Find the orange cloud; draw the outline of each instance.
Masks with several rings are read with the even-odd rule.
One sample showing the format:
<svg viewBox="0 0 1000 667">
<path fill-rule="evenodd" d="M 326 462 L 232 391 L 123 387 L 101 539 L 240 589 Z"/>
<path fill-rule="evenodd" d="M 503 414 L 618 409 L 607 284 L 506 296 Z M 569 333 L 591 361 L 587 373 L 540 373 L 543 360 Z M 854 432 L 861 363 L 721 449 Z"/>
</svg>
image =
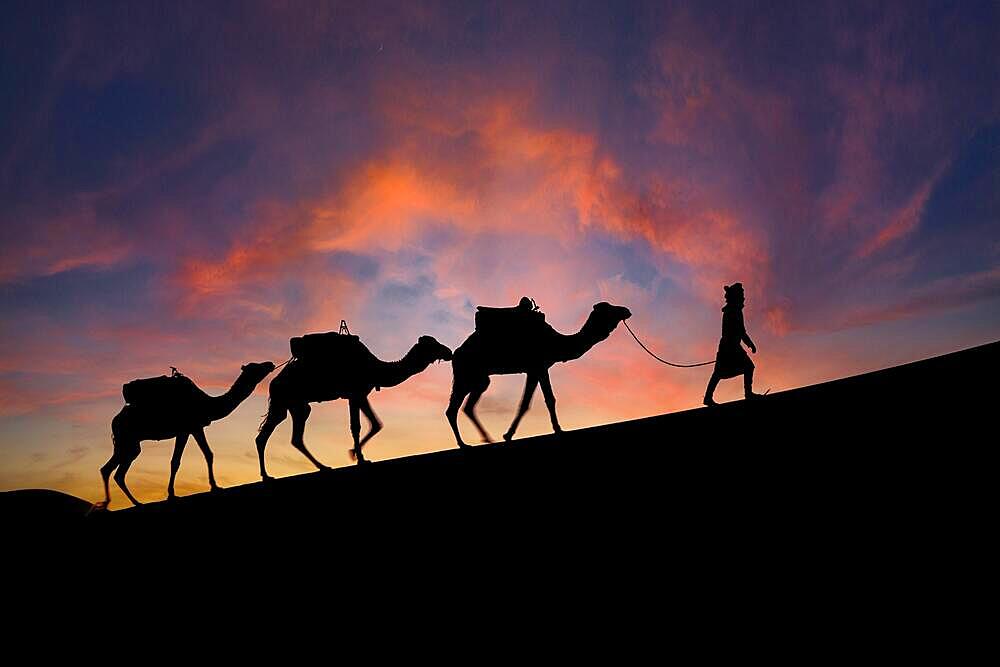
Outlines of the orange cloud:
<svg viewBox="0 0 1000 667">
<path fill-rule="evenodd" d="M 446 87 L 433 95 L 404 81 L 386 88 L 383 112 L 392 147 L 353 168 L 347 177 L 331 174 L 331 192 L 294 208 L 262 207 L 249 240 L 239 240 L 221 259 L 203 258 L 186 261 L 178 279 L 193 299 L 231 294 L 331 251 L 395 252 L 410 245 L 431 223 L 456 228 L 464 235 L 545 236 L 567 244 L 595 229 L 627 240 L 640 239 L 693 269 L 699 293 L 714 300 L 721 284 L 739 277 L 763 290 L 768 279 L 768 253 L 761 235 L 688 182 L 680 183 L 655 175 L 647 184 L 626 184 L 623 168 L 603 153 L 593 134 L 546 124 L 531 116 L 532 96 L 528 90 L 494 89 L 474 79 L 459 91 Z M 441 273 L 441 282 L 462 289 L 451 277 Z"/>
</svg>

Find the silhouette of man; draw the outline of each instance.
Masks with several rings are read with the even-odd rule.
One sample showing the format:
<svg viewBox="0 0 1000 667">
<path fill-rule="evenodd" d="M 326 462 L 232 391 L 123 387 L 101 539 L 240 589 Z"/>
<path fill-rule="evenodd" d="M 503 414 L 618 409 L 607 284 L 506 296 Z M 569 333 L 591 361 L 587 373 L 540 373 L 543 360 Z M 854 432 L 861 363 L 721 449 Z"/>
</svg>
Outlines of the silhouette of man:
<svg viewBox="0 0 1000 667">
<path fill-rule="evenodd" d="M 752 391 L 753 377 L 755 366 L 741 345 L 744 342 L 755 355 L 757 350 L 755 345 L 746 332 L 743 316 L 743 309 L 745 302 L 745 296 L 742 284 L 737 282 L 729 286 L 724 286 L 726 303 L 723 309 L 722 336 L 719 344 L 714 371 L 709 381 L 703 404 L 710 406 L 717 405 L 712 396 L 720 380 L 743 375 L 746 400 L 761 396 Z"/>
</svg>

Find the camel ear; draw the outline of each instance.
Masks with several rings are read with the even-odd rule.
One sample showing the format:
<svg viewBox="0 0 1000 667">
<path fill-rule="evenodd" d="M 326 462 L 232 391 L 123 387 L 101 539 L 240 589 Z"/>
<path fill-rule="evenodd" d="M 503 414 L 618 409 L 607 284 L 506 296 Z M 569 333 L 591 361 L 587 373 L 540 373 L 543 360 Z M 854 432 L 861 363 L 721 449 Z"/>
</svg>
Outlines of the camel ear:
<svg viewBox="0 0 1000 667">
<path fill-rule="evenodd" d="M 418 339 L 418 343 L 423 344 L 429 344 L 435 342 L 433 338 L 431 336 L 423 335 L 425 336 L 420 336 Z"/>
<path fill-rule="evenodd" d="M 600 308 L 602 308 L 601 309 L 610 307 L 610 304 L 607 302 L 603 302 L 603 301 L 596 304 L 595 303 L 594 309 L 596 310 Z"/>
<path fill-rule="evenodd" d="M 241 367 L 241 371 L 246 371 L 247 366 L 246 365 L 242 365 Z"/>
</svg>

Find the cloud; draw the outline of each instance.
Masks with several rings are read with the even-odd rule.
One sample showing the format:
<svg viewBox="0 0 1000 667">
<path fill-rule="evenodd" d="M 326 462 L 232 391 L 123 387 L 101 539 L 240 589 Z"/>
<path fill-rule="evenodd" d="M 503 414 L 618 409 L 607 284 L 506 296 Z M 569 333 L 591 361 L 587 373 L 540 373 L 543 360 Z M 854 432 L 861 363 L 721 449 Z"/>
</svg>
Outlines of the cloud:
<svg viewBox="0 0 1000 667">
<path fill-rule="evenodd" d="M 739 279 L 749 287 L 748 320 L 761 351 L 761 378 L 784 387 L 880 363 L 863 343 L 873 330 L 903 318 L 942 322 L 957 308 L 989 310 L 996 294 L 997 239 L 990 236 L 991 145 L 978 130 L 1000 120 L 995 62 L 981 57 L 991 43 L 990 21 L 964 5 L 926 12 L 889 4 L 861 12 L 836 4 L 761 8 L 640 4 L 581 9 L 578 5 L 311 4 L 250 3 L 235 23 L 214 5 L 163 12 L 63 9 L 53 13 L 47 40 L 27 29 L 5 47 L 23 63 L 31 44 L 32 76 L 7 83 L 26 93 L 14 116 L 29 121 L 1 131 L 12 147 L 0 157 L 0 191 L 9 205 L 0 215 L 0 434 L 12 463 L 29 441 L 59 441 L 56 425 L 76 424 L 91 450 L 79 465 L 95 464 L 124 381 L 180 368 L 213 394 L 225 390 L 245 361 L 286 359 L 288 337 L 348 322 L 381 358 L 398 358 L 425 332 L 455 348 L 472 329 L 475 304 L 514 304 L 522 294 L 536 298 L 559 331 L 574 331 L 599 299 L 630 306 L 638 333 L 659 353 L 685 362 L 712 358 L 718 335 L 721 286 Z M 567 426 L 634 417 L 698 403 L 705 373 L 669 373 L 652 363 L 623 331 L 553 374 Z M 375 399 L 388 424 L 377 445 L 383 453 L 411 453 L 451 444 L 442 414 L 449 383 L 448 367 L 439 365 Z M 266 382 L 242 412 L 214 428 L 235 480 L 256 474 L 242 459 Z M 520 379 L 498 378 L 489 392 L 491 428 L 505 428 L 520 395 Z M 317 439 L 342 437 L 341 409 L 317 410 L 310 427 Z M 893 343 L 894 355 L 924 352 L 927 342 L 916 331 Z M 953 333 L 956 347 L 987 335 L 982 324 Z M 136 482 L 158 497 L 164 481 L 140 468 Z M 536 404 L 524 432 L 546 431 L 544 408 Z M 982 185 L 974 194 L 961 189 L 971 179 Z M 979 203 L 961 208 L 959 192 Z"/>
<path fill-rule="evenodd" d="M 866 326 L 878 322 L 889 321 L 945 311 L 1000 298 L 1000 268 L 996 268 L 972 274 L 942 278 L 917 287 L 909 292 L 904 299 L 895 300 L 891 303 L 867 307 L 849 312 L 836 323 L 835 327 L 847 329 Z"/>
<path fill-rule="evenodd" d="M 104 385 L 95 390 L 63 389 L 57 388 L 47 392 L 43 387 L 27 382 L 23 376 L 16 375 L 5 376 L 0 375 L 0 417 L 13 417 L 55 407 L 89 403 L 114 396 L 118 394 Z"/>
<path fill-rule="evenodd" d="M 917 189 L 906 203 L 890 215 L 889 222 L 858 250 L 858 257 L 866 258 L 892 243 L 912 233 L 917 227 L 923 215 L 926 204 L 932 191 L 944 170 L 939 168 L 936 173 Z"/>
<path fill-rule="evenodd" d="M 31 210 L 15 210 L 6 214 L 2 225 L 8 230 L 0 255 L 0 284 L 37 276 L 48 276 L 82 268 L 97 270 L 107 269 L 128 261 L 136 244 L 118 229 L 101 224 L 96 211 L 97 196 L 77 196 L 60 210 L 51 215 Z"/>
</svg>

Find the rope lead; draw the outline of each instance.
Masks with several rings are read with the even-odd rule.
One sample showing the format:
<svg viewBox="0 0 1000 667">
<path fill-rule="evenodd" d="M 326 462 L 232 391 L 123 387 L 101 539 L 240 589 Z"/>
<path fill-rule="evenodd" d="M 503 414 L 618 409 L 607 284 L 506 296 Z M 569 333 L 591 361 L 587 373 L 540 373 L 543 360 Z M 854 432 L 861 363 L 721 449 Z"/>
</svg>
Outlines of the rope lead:
<svg viewBox="0 0 1000 667">
<path fill-rule="evenodd" d="M 673 367 L 682 368 L 691 368 L 714 364 L 715 360 L 692 364 L 679 364 L 670 362 L 663 359 L 658 356 L 651 351 L 642 343 L 631 329 L 625 320 L 622 321 L 626 328 L 642 349 L 659 362 Z"/>
</svg>

